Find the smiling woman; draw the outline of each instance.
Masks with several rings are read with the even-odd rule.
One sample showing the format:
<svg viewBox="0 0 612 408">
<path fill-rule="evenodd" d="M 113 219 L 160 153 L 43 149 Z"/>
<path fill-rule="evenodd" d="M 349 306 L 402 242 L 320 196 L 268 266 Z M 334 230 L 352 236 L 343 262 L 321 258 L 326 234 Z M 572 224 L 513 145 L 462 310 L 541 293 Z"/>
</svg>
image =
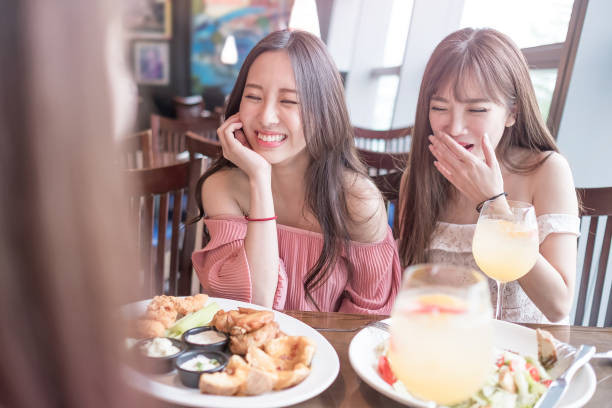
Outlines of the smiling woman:
<svg viewBox="0 0 612 408">
<path fill-rule="evenodd" d="M 480 207 L 491 198 L 504 205 L 506 198 L 534 204 L 540 232 L 538 260 L 532 270 L 517 281 L 508 284 L 503 294 L 505 301 L 504 319 L 522 322 L 566 321 L 572 301 L 576 259 L 576 239 L 578 232 L 577 202 L 571 172 L 544 123 L 537 105 L 526 62 L 520 51 L 508 37 L 492 29 L 476 30 L 467 28 L 451 34 L 436 47 L 426 67 L 419 95 L 410 159 L 400 187 L 400 255 L 405 266 L 426 261 L 466 265 L 477 269 L 472 253 L 472 241 Z M 495 285 L 491 282 L 491 294 L 495 305 Z"/>
<path fill-rule="evenodd" d="M 229 99 L 225 121 L 217 132 L 223 148 L 223 156 L 199 180 L 196 197 L 211 239 L 207 246 L 193 254 L 194 266 L 207 293 L 281 309 L 337 311 L 367 313 L 389 313 L 399 286 L 400 272 L 396 247 L 386 217 L 382 196 L 365 174 L 364 166 L 357 158 L 340 76 L 323 43 L 317 38 L 305 32 L 284 30 L 272 33 L 255 46 L 246 59 Z"/>
</svg>

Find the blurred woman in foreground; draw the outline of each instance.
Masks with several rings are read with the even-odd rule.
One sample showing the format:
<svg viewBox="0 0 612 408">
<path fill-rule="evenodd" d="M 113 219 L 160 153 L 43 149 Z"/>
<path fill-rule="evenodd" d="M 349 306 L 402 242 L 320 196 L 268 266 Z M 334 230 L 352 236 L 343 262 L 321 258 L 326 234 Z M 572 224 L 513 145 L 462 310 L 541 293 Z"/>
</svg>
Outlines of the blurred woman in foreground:
<svg viewBox="0 0 612 408">
<path fill-rule="evenodd" d="M 131 116 L 122 92 L 120 54 L 121 50 L 120 23 L 115 2 L 70 0 L 58 3 L 22 0 L 0 4 L 0 49 L 2 65 L 0 101 L 0 311 L 2 363 L 0 367 L 0 407 L 100 407 L 139 406 L 133 395 L 126 389 L 119 371 L 122 332 L 116 309 L 125 301 L 123 290 L 130 287 L 125 271 L 136 270 L 129 257 L 123 194 L 113 159 L 113 138 Z"/>
</svg>

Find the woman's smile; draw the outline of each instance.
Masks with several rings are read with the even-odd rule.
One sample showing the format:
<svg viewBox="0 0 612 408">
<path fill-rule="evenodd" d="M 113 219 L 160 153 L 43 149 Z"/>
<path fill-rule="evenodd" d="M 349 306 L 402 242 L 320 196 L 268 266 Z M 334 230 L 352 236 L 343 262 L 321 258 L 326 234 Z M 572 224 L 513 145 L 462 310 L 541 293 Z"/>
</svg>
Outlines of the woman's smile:
<svg viewBox="0 0 612 408">
<path fill-rule="evenodd" d="M 256 139 L 258 144 L 263 147 L 273 148 L 279 146 L 285 142 L 287 138 L 287 135 L 282 133 L 272 132 L 260 130 L 255 132 L 256 134 Z"/>
</svg>

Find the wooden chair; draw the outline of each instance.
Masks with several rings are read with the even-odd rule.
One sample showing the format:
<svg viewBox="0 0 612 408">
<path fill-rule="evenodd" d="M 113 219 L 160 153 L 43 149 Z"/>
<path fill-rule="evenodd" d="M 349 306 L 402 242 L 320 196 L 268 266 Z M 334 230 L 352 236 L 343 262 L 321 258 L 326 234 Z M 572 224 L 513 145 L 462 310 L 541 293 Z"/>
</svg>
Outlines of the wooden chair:
<svg viewBox="0 0 612 408">
<path fill-rule="evenodd" d="M 586 248 L 578 292 L 574 321 L 574 325 L 582 325 L 587 312 L 587 299 L 596 238 L 600 219 L 605 219 L 605 227 L 594 284 L 592 301 L 589 316 L 588 326 L 596 326 L 599 316 L 611 245 L 612 233 L 612 186 L 603 188 L 578 188 L 577 192 L 582 204 L 581 213 L 581 224 L 586 221 L 586 217 L 590 217 L 588 234 L 579 239 L 586 239 Z M 612 326 L 612 295 L 605 306 L 604 327 Z"/>
<path fill-rule="evenodd" d="M 150 167 L 154 160 L 152 146 L 152 133 L 150 129 L 148 130 L 142 131 L 130 136 L 125 139 L 120 141 L 118 146 L 119 150 L 118 156 L 120 166 L 125 169 L 130 168 L 141 168 Z"/>
<path fill-rule="evenodd" d="M 382 131 L 366 129 L 358 127 L 354 127 L 355 143 L 359 149 L 372 151 L 398 153 L 407 153 L 410 149 L 410 142 L 413 129 L 411 125 L 410 127 L 387 130 Z"/>
<path fill-rule="evenodd" d="M 192 132 L 187 132 L 185 136 L 186 147 L 189 153 L 190 161 L 191 165 L 190 169 L 189 194 L 187 213 L 190 218 L 195 217 L 198 212 L 197 205 L 195 200 L 196 194 L 200 193 L 196 189 L 197 182 L 202 174 L 210 165 L 215 159 L 222 155 L 222 148 L 220 142 L 213 140 L 204 138 Z M 204 232 L 203 222 L 199 221 L 195 226 L 194 233 L 186 235 L 186 244 L 196 249 L 202 248 L 207 242 L 207 238 Z"/>
<path fill-rule="evenodd" d="M 145 296 L 150 296 L 162 294 L 179 295 L 188 295 L 191 287 L 191 254 L 194 249 L 190 234 L 195 234 L 195 226 L 185 225 L 182 212 L 182 203 L 189 186 L 189 172 L 192 162 L 183 162 L 162 167 L 124 170 L 130 187 L 130 214 L 137 227 L 138 235 L 138 247 L 141 263 L 141 274 Z M 170 247 L 167 247 L 167 229 L 169 218 L 171 223 Z M 154 246 L 155 223 L 157 223 L 157 246 Z M 167 289 L 164 284 L 166 275 L 169 283 Z M 169 208 L 170 197 L 173 201 L 172 209 Z"/>
<path fill-rule="evenodd" d="M 379 152 L 361 149 L 357 148 L 357 152 L 362 161 L 365 163 L 368 170 L 368 174 L 373 177 L 393 172 L 399 171 L 401 172 L 405 168 L 408 157 L 408 153 L 401 153 Z"/>
<path fill-rule="evenodd" d="M 153 148 L 154 152 L 172 152 L 179 153 L 186 150 L 185 141 L 185 132 L 191 131 L 205 138 L 217 140 L 217 135 L 216 131 L 219 126 L 219 119 L 215 117 L 192 119 L 194 120 L 180 120 L 169 118 L 154 114 L 151 114 L 151 126 L 153 141 Z"/>
<path fill-rule="evenodd" d="M 215 159 L 222 155 L 222 148 L 220 142 L 204 138 L 192 132 L 187 132 L 185 136 L 186 140 L 186 147 L 188 151 L 191 165 L 190 170 L 190 193 L 187 211 L 191 216 L 195 216 L 197 212 L 195 198 L 197 182 L 204 170 L 208 168 Z"/>
<path fill-rule="evenodd" d="M 182 120 L 190 120 L 197 119 L 201 118 L 204 110 L 204 104 L 202 96 L 198 95 L 194 95 L 185 97 L 177 96 L 173 98 L 177 119 Z"/>
<path fill-rule="evenodd" d="M 396 240 L 399 236 L 399 218 L 398 220 L 399 212 L 398 204 L 399 194 L 399 188 L 403 172 L 392 172 L 394 173 L 389 173 L 372 177 L 372 179 L 382 194 L 386 204 L 389 225 L 392 225 L 393 235 Z"/>
</svg>

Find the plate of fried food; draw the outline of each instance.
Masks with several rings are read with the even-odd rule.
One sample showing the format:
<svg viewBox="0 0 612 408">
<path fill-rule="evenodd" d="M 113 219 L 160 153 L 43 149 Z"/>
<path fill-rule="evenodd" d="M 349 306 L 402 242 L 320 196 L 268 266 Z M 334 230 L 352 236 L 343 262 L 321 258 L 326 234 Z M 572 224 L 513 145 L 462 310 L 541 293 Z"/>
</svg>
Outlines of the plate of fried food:
<svg viewBox="0 0 612 408">
<path fill-rule="evenodd" d="M 318 395 L 330 386 L 339 373 L 339 359 L 333 347 L 322 335 L 306 324 L 283 313 L 248 303 L 220 298 L 213 298 L 201 294 L 190 297 L 161 296 L 124 306 L 122 312 L 134 329 L 134 334 L 141 342 L 153 339 L 168 339 L 175 343 L 182 338 L 183 344 L 169 353 L 176 353 L 164 358 L 174 358 L 180 361 L 191 351 L 182 333 L 197 326 L 210 326 L 210 330 L 228 338 L 223 369 L 198 374 L 197 388 L 188 387 L 183 382 L 178 369 L 173 366 L 168 372 L 154 373 L 129 364 L 124 367 L 124 373 L 129 384 L 139 390 L 158 399 L 186 406 L 199 407 L 250 407 L 274 407 L 296 404 Z"/>
</svg>

